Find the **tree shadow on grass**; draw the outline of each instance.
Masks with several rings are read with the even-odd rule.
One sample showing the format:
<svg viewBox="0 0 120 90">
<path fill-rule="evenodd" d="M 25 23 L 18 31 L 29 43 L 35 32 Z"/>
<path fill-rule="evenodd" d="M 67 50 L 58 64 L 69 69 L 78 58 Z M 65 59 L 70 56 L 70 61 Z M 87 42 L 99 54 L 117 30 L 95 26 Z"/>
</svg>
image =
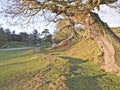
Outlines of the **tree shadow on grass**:
<svg viewBox="0 0 120 90">
<path fill-rule="evenodd" d="M 84 76 L 80 75 L 76 75 L 73 77 L 68 77 L 66 83 L 66 84 L 69 88 L 69 90 L 101 90 L 103 89 L 99 86 L 98 81 L 97 79 L 100 78 L 106 74 L 100 74 L 102 75 L 89 76 L 85 75 L 87 76 L 83 75 Z"/>
<path fill-rule="evenodd" d="M 69 64 L 70 64 L 69 69 L 70 74 L 71 73 L 75 73 L 74 72 L 78 70 L 76 69 L 82 69 L 84 68 L 79 65 L 80 64 L 87 62 L 87 61 L 84 60 L 71 57 L 59 56 L 62 58 L 66 60 L 68 60 Z"/>
<path fill-rule="evenodd" d="M 92 71 L 95 73 L 93 74 L 91 74 L 91 70 L 89 74 L 89 70 L 91 69 L 88 69 L 88 74 L 87 72 L 86 74 L 87 70 L 84 69 L 86 69 L 83 64 L 88 63 L 88 64 L 90 63 L 84 60 L 79 59 L 71 57 L 65 57 L 61 56 L 61 58 L 66 59 L 67 59 L 70 64 L 69 71 L 69 73 L 65 74 L 66 79 L 67 77 L 66 84 L 69 88 L 69 90 L 101 90 L 103 89 L 99 86 L 98 81 L 98 79 L 107 74 L 102 73 L 100 74 L 94 72 L 96 71 Z"/>
</svg>

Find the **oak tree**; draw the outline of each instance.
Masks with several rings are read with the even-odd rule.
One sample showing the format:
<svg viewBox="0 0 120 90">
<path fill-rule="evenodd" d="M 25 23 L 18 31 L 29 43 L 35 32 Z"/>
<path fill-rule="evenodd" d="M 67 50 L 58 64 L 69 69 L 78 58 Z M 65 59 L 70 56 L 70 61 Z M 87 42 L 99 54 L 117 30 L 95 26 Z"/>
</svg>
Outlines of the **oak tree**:
<svg viewBox="0 0 120 90">
<path fill-rule="evenodd" d="M 101 68 L 105 70 L 107 72 L 111 72 L 120 74 L 120 38 L 115 35 L 106 23 L 103 22 L 98 15 L 92 11 L 94 10 L 96 6 L 98 10 L 100 9 L 99 6 L 104 4 L 109 5 L 113 3 L 119 1 L 117 0 L 7 0 L 8 7 L 4 7 L 6 8 L 5 11 L 8 15 L 15 17 L 28 18 L 28 17 L 30 18 L 42 12 L 43 15 L 43 17 L 47 10 L 47 12 L 55 13 L 57 17 L 58 16 L 61 15 L 64 17 L 61 19 L 69 20 L 70 24 L 71 22 L 71 27 L 75 25 L 73 24 L 81 24 L 85 26 L 85 29 L 87 33 L 87 36 L 96 41 L 101 51 L 100 57 L 104 57 L 104 61 L 101 65 Z M 67 39 L 70 40 L 75 35 L 74 28 L 73 29 L 73 34 Z M 59 19 L 55 19 L 53 21 L 55 22 Z M 117 6 L 118 5 L 114 5 L 113 8 Z M 31 19 L 27 19 L 28 21 Z"/>
</svg>

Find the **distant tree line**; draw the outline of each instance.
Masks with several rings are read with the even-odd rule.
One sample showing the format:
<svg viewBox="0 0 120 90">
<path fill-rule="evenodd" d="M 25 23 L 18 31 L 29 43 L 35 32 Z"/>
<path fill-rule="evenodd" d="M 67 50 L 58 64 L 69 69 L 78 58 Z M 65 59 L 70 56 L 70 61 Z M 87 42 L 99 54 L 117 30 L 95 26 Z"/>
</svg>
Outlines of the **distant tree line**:
<svg viewBox="0 0 120 90">
<path fill-rule="evenodd" d="M 52 40 L 53 42 L 52 37 L 53 37 L 51 33 L 50 34 L 49 29 L 44 29 L 40 34 L 37 29 L 35 29 L 31 32 L 33 33 L 28 34 L 27 32 L 21 32 L 18 34 L 15 33 L 15 29 L 14 31 L 12 31 L 9 29 L 5 29 L 2 27 L 0 27 L 0 46 L 4 45 L 5 42 L 15 42 L 13 41 L 18 42 L 23 42 L 29 45 L 39 45 L 43 44 L 41 45 L 46 44 L 52 44 Z"/>
</svg>

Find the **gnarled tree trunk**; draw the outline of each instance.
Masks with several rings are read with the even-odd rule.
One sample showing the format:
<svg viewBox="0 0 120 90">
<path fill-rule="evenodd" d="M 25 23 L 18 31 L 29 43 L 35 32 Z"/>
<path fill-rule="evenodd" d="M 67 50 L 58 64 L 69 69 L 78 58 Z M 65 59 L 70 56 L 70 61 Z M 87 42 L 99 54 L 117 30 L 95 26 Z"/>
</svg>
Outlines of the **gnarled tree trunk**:
<svg viewBox="0 0 120 90">
<path fill-rule="evenodd" d="M 120 38 L 116 36 L 106 23 L 103 22 L 96 13 L 90 12 L 91 13 L 87 12 L 88 13 L 83 12 L 81 15 L 81 13 L 79 14 L 75 14 L 75 16 L 68 17 L 73 21 L 73 22 L 78 23 L 85 25 L 86 28 L 84 29 L 86 30 L 89 37 L 96 41 L 100 49 L 100 50 L 99 57 L 98 55 L 100 61 L 99 61 L 100 63 L 102 59 L 101 68 L 107 72 L 115 73 L 120 74 Z"/>
<path fill-rule="evenodd" d="M 101 68 L 105 70 L 106 72 L 110 72 L 120 74 L 120 38 L 115 35 L 112 31 L 107 24 L 100 20 L 99 16 L 96 14 L 92 12 L 89 14 L 88 14 L 85 20 L 85 26 L 88 33 L 91 38 L 97 42 L 100 49 L 102 53 L 101 53 L 100 57 L 102 58 L 102 57 L 104 58 L 102 64 L 101 63 Z"/>
</svg>

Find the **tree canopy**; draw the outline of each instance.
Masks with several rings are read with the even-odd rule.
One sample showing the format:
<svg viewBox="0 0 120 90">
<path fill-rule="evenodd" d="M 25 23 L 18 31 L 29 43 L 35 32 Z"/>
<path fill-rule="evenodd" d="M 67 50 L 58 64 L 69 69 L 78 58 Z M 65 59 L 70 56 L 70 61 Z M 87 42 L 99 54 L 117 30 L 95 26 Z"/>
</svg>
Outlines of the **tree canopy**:
<svg viewBox="0 0 120 90">
<path fill-rule="evenodd" d="M 12 18 L 17 17 L 16 21 L 19 22 L 21 21 L 19 20 L 18 19 L 19 19 L 23 20 L 24 22 L 26 17 L 26 21 L 29 22 L 31 19 L 32 21 L 33 16 L 37 15 L 38 14 L 45 16 L 46 12 L 48 12 L 48 10 L 51 12 L 56 14 L 56 16 L 61 15 L 62 15 L 66 18 L 64 19 L 70 19 L 71 21 L 71 17 L 73 18 L 74 16 L 74 19 L 78 19 L 78 15 L 82 18 L 81 19 L 79 18 L 80 19 L 79 22 L 81 21 L 81 25 L 82 23 L 83 25 L 84 19 L 89 12 L 93 11 L 95 7 L 98 7 L 99 9 L 99 5 L 105 4 L 110 5 L 110 4 L 115 2 L 119 0 L 6 0 L 5 6 L 2 7 L 5 12 L 6 14 L 7 12 L 6 16 L 10 16 L 14 17 Z M 54 19 L 49 21 L 52 21 L 56 22 L 59 20 L 52 18 Z M 116 6 L 118 7 L 119 5 L 112 5 L 112 7 L 116 7 Z M 76 23 L 78 23 L 77 21 Z M 75 23 L 75 20 L 74 21 Z"/>
</svg>

